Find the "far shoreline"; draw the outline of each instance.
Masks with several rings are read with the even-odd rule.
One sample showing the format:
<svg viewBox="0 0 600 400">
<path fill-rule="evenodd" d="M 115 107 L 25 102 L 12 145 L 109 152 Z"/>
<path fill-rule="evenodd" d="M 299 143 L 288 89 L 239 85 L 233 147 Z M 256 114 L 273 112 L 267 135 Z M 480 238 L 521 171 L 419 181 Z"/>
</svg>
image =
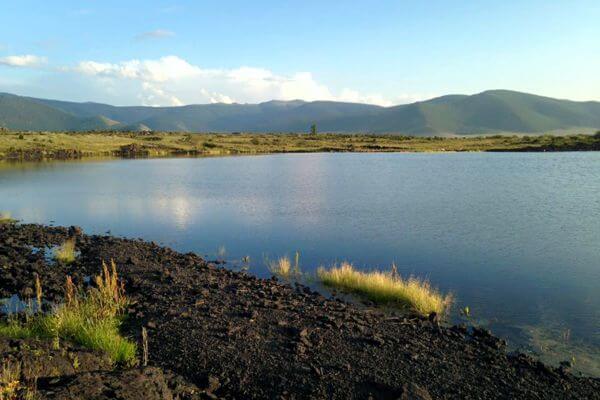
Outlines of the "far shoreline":
<svg viewBox="0 0 600 400">
<path fill-rule="evenodd" d="M 600 151 L 600 135 L 540 136 L 516 136 L 428 137 L 389 135 L 309 134 L 274 133 L 266 134 L 243 133 L 239 134 L 127 132 L 71 132 L 67 133 L 35 132 L 5 132 L 0 132 L 0 161 L 73 160 L 99 158 L 158 158 L 203 157 L 237 155 L 256 155 L 302 153 L 422 153 L 471 152 L 537 152 Z"/>
</svg>

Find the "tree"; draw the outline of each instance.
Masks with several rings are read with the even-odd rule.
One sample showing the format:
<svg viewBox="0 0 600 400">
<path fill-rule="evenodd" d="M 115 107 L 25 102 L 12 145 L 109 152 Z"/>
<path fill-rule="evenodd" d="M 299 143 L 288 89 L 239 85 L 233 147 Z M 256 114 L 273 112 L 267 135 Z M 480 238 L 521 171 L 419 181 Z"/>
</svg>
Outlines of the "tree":
<svg viewBox="0 0 600 400">
<path fill-rule="evenodd" d="M 310 128 L 310 134 L 315 135 L 317 134 L 317 128 L 316 124 L 313 123 Z"/>
</svg>

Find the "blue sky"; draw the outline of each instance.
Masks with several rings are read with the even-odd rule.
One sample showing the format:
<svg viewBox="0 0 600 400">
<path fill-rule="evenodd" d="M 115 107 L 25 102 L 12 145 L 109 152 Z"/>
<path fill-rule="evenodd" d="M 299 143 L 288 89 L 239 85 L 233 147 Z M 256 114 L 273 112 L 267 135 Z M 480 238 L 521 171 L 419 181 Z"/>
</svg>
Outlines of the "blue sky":
<svg viewBox="0 0 600 400">
<path fill-rule="evenodd" d="M 97 101 L 117 104 L 171 105 L 216 102 L 257 102 L 272 99 L 320 99 L 397 104 L 453 93 L 471 94 L 490 89 L 504 88 L 575 100 L 600 100 L 600 0 L 564 1 L 377 1 L 125 1 L 21 1 L 3 1 L 0 16 L 0 90 L 25 95 L 82 101 Z"/>
</svg>

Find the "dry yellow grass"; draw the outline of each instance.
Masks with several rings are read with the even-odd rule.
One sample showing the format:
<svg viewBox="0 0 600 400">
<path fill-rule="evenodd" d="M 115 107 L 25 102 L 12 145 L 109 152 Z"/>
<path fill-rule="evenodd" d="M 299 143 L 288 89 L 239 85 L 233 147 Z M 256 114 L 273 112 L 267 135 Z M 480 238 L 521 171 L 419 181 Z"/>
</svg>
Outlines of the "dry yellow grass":
<svg viewBox="0 0 600 400">
<path fill-rule="evenodd" d="M 17 398 L 20 387 L 20 381 L 21 373 L 20 364 L 13 362 L 8 361 L 4 362 L 0 371 L 0 400 L 16 400 Z"/>
<path fill-rule="evenodd" d="M 342 263 L 339 267 L 335 266 L 329 269 L 321 267 L 317 272 L 317 276 L 321 282 L 327 286 L 338 288 L 345 291 L 363 296 L 377 303 L 392 305 L 413 310 L 423 315 L 428 315 L 433 312 L 441 315 L 445 313 L 451 304 L 451 296 L 442 294 L 431 286 L 428 281 L 412 277 L 405 279 L 393 272 L 384 272 L 380 271 L 362 272 L 357 270 L 349 263 Z"/>
<path fill-rule="evenodd" d="M 267 261 L 268 267 L 271 273 L 280 277 L 287 279 L 300 276 L 299 259 L 299 254 L 300 253 L 296 252 L 295 259 L 295 264 L 292 266 L 290 259 L 286 256 L 281 257 L 274 261 Z"/>
<path fill-rule="evenodd" d="M 0 211 L 0 224 L 5 223 L 10 223 L 14 221 L 10 212 L 2 211 Z"/>
<path fill-rule="evenodd" d="M 290 259 L 286 255 L 276 260 L 268 263 L 268 267 L 271 273 L 273 274 L 287 279 L 291 276 L 292 270 Z"/>
<path fill-rule="evenodd" d="M 78 156 L 87 157 L 118 156 L 121 146 L 135 145 L 142 147 L 150 156 L 157 157 L 179 154 L 212 155 L 281 153 L 294 152 L 431 152 L 458 151 L 484 151 L 492 149 L 517 149 L 552 145 L 557 148 L 584 148 L 594 143 L 596 139 L 591 136 L 571 134 L 580 132 L 563 131 L 559 133 L 567 136 L 515 136 L 439 137 L 417 137 L 390 135 L 361 135 L 319 134 L 315 135 L 297 134 L 200 134 L 155 132 L 150 135 L 130 132 L 60 133 L 38 132 L 34 133 L 9 132 L 0 134 L 0 159 L 20 157 L 30 153 L 42 154 L 44 158 L 62 157 L 58 153 L 66 151 L 76 151 Z"/>
<path fill-rule="evenodd" d="M 67 240 L 60 246 L 54 250 L 54 256 L 55 260 L 68 264 L 74 262 L 76 257 L 75 252 L 75 241 L 76 240 L 72 239 Z"/>
</svg>

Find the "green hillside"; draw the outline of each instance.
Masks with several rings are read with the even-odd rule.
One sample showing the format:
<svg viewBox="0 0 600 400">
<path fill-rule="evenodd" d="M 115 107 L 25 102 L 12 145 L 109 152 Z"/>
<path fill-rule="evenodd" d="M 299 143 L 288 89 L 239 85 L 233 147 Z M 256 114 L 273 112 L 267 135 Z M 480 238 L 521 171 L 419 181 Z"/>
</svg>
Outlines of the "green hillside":
<svg viewBox="0 0 600 400">
<path fill-rule="evenodd" d="M 88 118 L 79 117 L 61 110 L 25 97 L 16 96 L 10 94 L 0 93 L 0 126 L 12 129 L 21 130 L 52 131 L 77 130 L 87 130 L 108 129 L 117 123 L 107 118 L 100 116 L 86 117 Z"/>
<path fill-rule="evenodd" d="M 367 133 L 390 134 L 394 133 L 423 136 L 451 134 L 526 133 L 546 133 L 551 131 L 574 130 L 590 131 L 600 129 L 600 103 L 562 100 L 505 90 L 494 90 L 472 95 L 449 95 L 421 102 L 385 108 L 373 105 L 325 101 L 273 101 L 257 104 L 220 104 L 192 105 L 177 107 L 120 107 L 97 103 L 80 103 L 30 98 L 0 93 L 0 125 L 11 129 L 63 131 L 146 129 L 161 131 L 206 132 L 306 132 L 314 122 L 320 131 L 336 133 Z"/>
</svg>

